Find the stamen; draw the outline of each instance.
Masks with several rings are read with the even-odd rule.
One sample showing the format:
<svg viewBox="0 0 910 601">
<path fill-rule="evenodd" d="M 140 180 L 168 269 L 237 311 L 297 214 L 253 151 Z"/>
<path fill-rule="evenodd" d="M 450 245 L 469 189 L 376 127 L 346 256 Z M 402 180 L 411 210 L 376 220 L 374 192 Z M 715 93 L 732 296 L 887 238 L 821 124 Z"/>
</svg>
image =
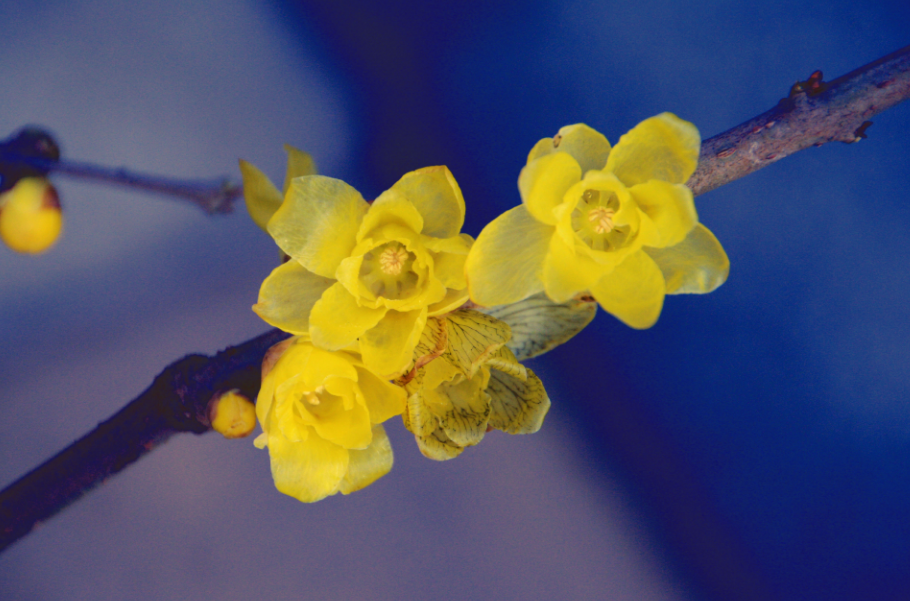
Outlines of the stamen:
<svg viewBox="0 0 910 601">
<path fill-rule="evenodd" d="M 603 234 L 612 231 L 614 227 L 613 220 L 616 211 L 603 206 L 598 206 L 589 211 L 588 216 L 588 220 L 594 224 L 593 229 L 598 234 Z"/>
<path fill-rule="evenodd" d="M 390 275 L 399 275 L 408 257 L 408 251 L 402 247 L 390 247 L 383 251 L 379 258 L 380 267 L 383 273 Z"/>
</svg>

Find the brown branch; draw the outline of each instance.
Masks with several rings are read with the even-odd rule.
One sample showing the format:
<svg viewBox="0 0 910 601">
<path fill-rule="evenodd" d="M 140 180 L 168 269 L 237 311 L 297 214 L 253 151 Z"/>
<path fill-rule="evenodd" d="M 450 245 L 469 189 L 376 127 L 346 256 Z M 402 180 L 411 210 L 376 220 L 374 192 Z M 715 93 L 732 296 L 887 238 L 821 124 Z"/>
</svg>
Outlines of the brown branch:
<svg viewBox="0 0 910 601">
<path fill-rule="evenodd" d="M 702 194 L 746 175 L 801 150 L 833 141 L 852 143 L 863 139 L 871 117 L 901 102 L 910 98 L 910 45 L 830 82 L 823 82 L 821 72 L 813 73 L 808 80 L 795 84 L 788 95 L 769 111 L 703 142 L 697 170 L 687 183 L 696 195 Z"/>
<path fill-rule="evenodd" d="M 213 357 L 190 355 L 168 366 L 142 394 L 105 422 L 100 423 L 94 430 L 0 492 L 0 552 L 112 475 L 117 473 L 179 432 L 203 433 L 209 431 L 208 404 L 216 393 L 237 389 L 250 398 L 255 398 L 259 390 L 261 362 L 270 346 L 290 336 L 278 330 L 273 330 L 251 340 L 225 350 Z"/>
</svg>

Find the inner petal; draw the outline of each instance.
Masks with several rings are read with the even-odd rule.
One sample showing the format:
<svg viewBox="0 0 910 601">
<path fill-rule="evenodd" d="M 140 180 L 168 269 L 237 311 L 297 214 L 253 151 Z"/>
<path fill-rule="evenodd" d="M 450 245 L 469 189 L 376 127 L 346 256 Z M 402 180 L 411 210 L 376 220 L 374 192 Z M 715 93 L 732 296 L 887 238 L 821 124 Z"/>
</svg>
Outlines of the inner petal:
<svg viewBox="0 0 910 601">
<path fill-rule="evenodd" d="M 571 215 L 572 228 L 581 240 L 591 248 L 595 250 L 604 251 L 614 250 L 624 245 L 631 228 L 627 225 L 617 225 L 614 219 L 620 207 L 619 199 L 615 193 L 609 190 L 588 189 L 583 192 Z"/>
<path fill-rule="evenodd" d="M 360 279 L 363 285 L 376 296 L 397 300 L 410 296 L 416 289 L 419 277 L 413 270 L 415 256 L 403 245 L 395 240 L 381 245 L 364 254 L 360 272 Z"/>
</svg>

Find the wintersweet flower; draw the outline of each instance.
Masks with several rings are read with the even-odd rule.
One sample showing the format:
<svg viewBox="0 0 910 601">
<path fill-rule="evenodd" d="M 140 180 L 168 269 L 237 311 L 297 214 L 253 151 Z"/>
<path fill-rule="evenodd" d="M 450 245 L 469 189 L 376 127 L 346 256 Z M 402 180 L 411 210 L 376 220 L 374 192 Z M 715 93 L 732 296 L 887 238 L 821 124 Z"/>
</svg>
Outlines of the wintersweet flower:
<svg viewBox="0 0 910 601">
<path fill-rule="evenodd" d="M 406 411 L 402 415 L 406 428 L 414 434 L 420 450 L 426 457 L 437 460 L 446 460 L 458 456 L 466 447 L 478 444 L 489 429 L 497 429 L 513 434 L 537 432 L 551 404 L 542 383 L 536 375 L 517 361 L 514 354 L 505 346 L 511 335 L 509 326 L 495 318 L 472 310 L 462 309 L 438 318 L 430 318 L 415 352 L 414 369 L 398 381 L 409 393 Z"/>
<path fill-rule="evenodd" d="M 369 205 L 353 187 L 339 180 L 315 175 L 293 179 L 283 203 L 268 222 L 267 229 L 290 260 L 274 270 L 261 286 L 258 303 L 252 308 L 268 323 L 293 334 L 308 334 L 315 346 L 329 350 L 341 350 L 358 340 L 364 366 L 375 373 L 391 379 L 407 369 L 428 317 L 450 311 L 467 301 L 464 263 L 473 238 L 459 233 L 464 219 L 464 201 L 458 185 L 446 166 L 422 168 L 407 174 Z"/>
<path fill-rule="evenodd" d="M 239 164 L 243 180 L 243 187 L 245 203 L 249 214 L 252 219 L 262 230 L 267 231 L 267 223 L 281 205 L 292 180 L 297 177 L 317 174 L 317 169 L 311 155 L 287 144 L 283 146 L 288 155 L 288 159 L 285 178 L 282 192 L 279 192 L 270 179 L 255 166 L 240 159 Z"/>
<path fill-rule="evenodd" d="M 691 190 L 684 185 L 696 168 L 701 141 L 696 127 L 668 112 L 639 123 L 612 148 L 604 136 L 582 123 L 563 127 L 555 137 L 542 139 L 532 148 L 518 181 L 523 204 L 502 214 L 482 231 L 468 257 L 466 268 L 471 299 L 482 307 L 514 303 L 542 291 L 557 304 L 582 294 L 590 294 L 606 310 L 634 329 L 652 327 L 661 311 L 665 294 L 709 293 L 725 281 L 729 268 L 728 258 L 713 234 L 698 221 Z"/>
<path fill-rule="evenodd" d="M 393 459 L 391 447 L 381 423 L 404 410 L 405 394 L 402 389 L 378 377 L 365 368 L 355 353 L 344 351 L 331 352 L 315 347 L 303 337 L 294 337 L 271 348 L 263 363 L 263 379 L 255 410 L 263 432 L 254 442 L 259 449 L 268 446 L 272 473 L 277 489 L 304 502 L 313 502 L 338 492 L 348 494 L 368 485 L 391 470 Z"/>
</svg>

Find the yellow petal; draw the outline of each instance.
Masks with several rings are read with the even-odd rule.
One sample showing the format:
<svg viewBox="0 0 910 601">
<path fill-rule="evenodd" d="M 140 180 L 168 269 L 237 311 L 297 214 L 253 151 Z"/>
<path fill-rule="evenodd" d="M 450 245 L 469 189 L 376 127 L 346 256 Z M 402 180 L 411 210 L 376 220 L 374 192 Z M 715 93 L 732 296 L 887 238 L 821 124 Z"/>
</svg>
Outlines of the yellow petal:
<svg viewBox="0 0 910 601">
<path fill-rule="evenodd" d="M 254 223 L 267 232 L 266 224 L 282 204 L 283 197 L 271 181 L 257 167 L 241 159 L 239 165 L 243 181 L 243 191 L 247 210 Z"/>
<path fill-rule="evenodd" d="M 524 204 L 535 219 L 546 224 L 555 225 L 556 219 L 552 210 L 563 202 L 563 197 L 570 188 L 581 180 L 582 171 L 577 161 L 567 153 L 557 152 L 537 159 L 525 166 L 520 173 L 518 183 L 520 193 Z"/>
<path fill-rule="evenodd" d="M 372 441 L 366 449 L 349 451 L 350 456 L 348 470 L 339 486 L 339 491 L 346 495 L 361 489 L 371 484 L 389 472 L 393 465 L 393 454 L 391 444 L 382 425 L 373 425 Z"/>
<path fill-rule="evenodd" d="M 269 435 L 268 444 L 273 479 L 278 490 L 303 502 L 314 502 L 336 493 L 349 467 L 349 452 L 344 449 L 313 434 L 304 441 L 292 442 L 279 435 Z"/>
<path fill-rule="evenodd" d="M 283 192 L 282 196 L 287 193 L 293 179 L 299 177 L 319 174 L 312 156 L 307 153 L 285 143 L 283 147 L 288 156 L 287 168 L 283 188 Z"/>
<path fill-rule="evenodd" d="M 363 240 L 377 228 L 390 224 L 395 224 L 419 234 L 424 226 L 424 220 L 419 211 L 410 200 L 393 188 L 381 194 L 371 205 L 361 224 L 357 237 L 358 242 Z"/>
<path fill-rule="evenodd" d="M 466 282 L 464 272 L 464 265 L 469 251 L 473 243 L 473 239 L 465 234 L 445 239 L 421 237 L 427 249 L 431 251 L 434 262 L 434 275 L 448 288 L 459 290 L 466 288 Z"/>
<path fill-rule="evenodd" d="M 361 222 L 369 206 L 355 189 L 342 181 L 322 176 L 314 175 L 294 179 L 281 206 L 268 223 L 268 230 L 282 250 L 312 272 L 325 277 L 334 277 L 336 268 L 344 258 L 348 257 L 356 242 L 356 235 Z"/>
<path fill-rule="evenodd" d="M 404 312 L 390 310 L 376 326 L 366 331 L 360 339 L 362 357 L 365 367 L 379 376 L 392 378 L 407 370 L 412 360 L 412 355 L 427 321 L 427 308 Z"/>
<path fill-rule="evenodd" d="M 329 351 L 319 348 L 313 348 L 304 365 L 298 370 L 301 375 L 308 390 L 313 390 L 324 383 L 330 377 L 338 377 L 357 382 L 359 373 L 354 364 L 353 358 L 345 352 L 337 352 Z"/>
<path fill-rule="evenodd" d="M 400 193 L 412 203 L 423 217 L 423 230 L 417 230 L 426 235 L 441 238 L 447 238 L 458 235 L 464 222 L 465 205 L 462 193 L 454 177 L 446 166 L 434 166 L 420 169 L 405 174 L 390 190 Z"/>
<path fill-rule="evenodd" d="M 491 411 L 489 426 L 511 434 L 524 434 L 533 433 L 539 430 L 550 407 L 550 400 L 541 381 L 531 370 L 527 370 L 527 378 L 522 380 L 514 376 L 492 368 L 487 391 L 491 399 Z"/>
<path fill-rule="evenodd" d="M 468 291 L 465 289 L 455 290 L 457 289 L 447 289 L 446 295 L 442 300 L 432 304 L 428 308 L 430 317 L 440 316 L 455 310 L 465 304 L 469 299 Z"/>
<path fill-rule="evenodd" d="M 665 292 L 664 278 L 656 264 L 643 250 L 628 257 L 611 272 L 596 282 L 591 288 L 591 292 L 602 308 L 633 328 L 642 329 L 651 327 L 657 320 L 661 311 Z"/>
<path fill-rule="evenodd" d="M 724 250 L 711 231 L 702 224 L 697 224 L 683 241 L 672 247 L 658 249 L 646 247 L 645 251 L 654 260 L 662 272 L 666 281 L 666 294 L 694 293 L 699 294 L 711 292 L 726 281 L 729 271 L 729 260 Z"/>
<path fill-rule="evenodd" d="M 429 410 L 421 395 L 417 393 L 409 397 L 406 413 L 402 417 L 407 429 L 414 433 L 418 448 L 425 457 L 439 461 L 447 460 L 456 457 L 462 452 L 464 448 L 451 441 L 439 425 L 436 419 Z"/>
<path fill-rule="evenodd" d="M 511 331 L 507 324 L 491 316 L 474 310 L 464 309 L 446 315 L 447 325 L 447 347 L 444 357 L 471 378 L 490 355 L 505 344 L 511 338 Z"/>
<path fill-rule="evenodd" d="M 699 132 L 694 125 L 677 117 L 670 113 L 663 113 L 654 117 L 644 120 L 623 136 L 612 150 L 607 161 L 606 170 L 611 171 L 625 184 L 630 187 L 654 179 L 676 184 L 684 184 L 695 170 L 700 150 L 701 141 Z"/>
<path fill-rule="evenodd" d="M 379 424 L 396 415 L 400 415 L 404 409 L 407 396 L 404 389 L 380 378 L 365 368 L 358 368 L 359 377 L 358 385 L 364 397 L 366 405 L 369 411 L 370 419 L 374 424 Z"/>
<path fill-rule="evenodd" d="M 482 306 L 492 306 L 516 302 L 543 290 L 542 273 L 544 260 L 555 228 L 539 222 L 532 217 L 523 204 L 502 214 L 484 228 L 469 252 L 465 267 L 470 296 L 475 303 Z"/>
<path fill-rule="evenodd" d="M 528 156 L 528 164 L 537 158 L 558 152 L 565 152 L 577 160 L 583 173 L 592 170 L 600 170 L 605 167 L 611 147 L 605 136 L 585 124 L 575 124 L 562 127 L 554 138 L 546 138 L 537 143 Z"/>
<path fill-rule="evenodd" d="M 356 341 L 364 332 L 373 327 L 382 319 L 387 310 L 383 307 L 373 309 L 360 306 L 355 299 L 340 282 L 335 282 L 314 305 L 310 315 L 310 335 L 314 344 L 328 350 L 337 350 L 342 349 Z"/>
<path fill-rule="evenodd" d="M 543 279 L 546 293 L 549 298 L 555 302 L 560 303 L 566 302 L 577 294 L 586 291 L 612 267 L 598 263 L 585 253 L 573 253 L 561 236 L 553 236 L 543 265 Z"/>
<path fill-rule="evenodd" d="M 447 438 L 458 447 L 477 445 L 485 435 L 490 414 L 490 398 L 484 390 L 486 378 L 480 375 L 470 380 L 461 379 L 455 386 L 445 384 L 432 390 L 425 390 L 425 395 L 428 400 L 428 408 L 437 419 L 439 426 L 445 433 Z"/>
<path fill-rule="evenodd" d="M 312 345 L 296 336 L 273 346 L 267 353 L 263 363 L 264 370 L 271 363 L 271 369 L 264 373 L 259 394 L 257 398 L 256 407 L 257 416 L 264 431 L 269 432 L 273 429 L 271 421 L 274 414 L 274 398 L 277 387 L 282 383 L 303 369 L 313 349 Z M 280 353 L 277 359 L 274 359 L 274 353 Z"/>
<path fill-rule="evenodd" d="M 273 270 L 261 285 L 258 302 L 252 309 L 265 321 L 275 327 L 294 334 L 303 334 L 309 330 L 309 315 L 314 305 L 328 288 L 333 284 L 333 280 L 319 276 L 307 270 L 293 259 Z"/>
<path fill-rule="evenodd" d="M 515 355 L 517 359 L 524 360 L 540 355 L 572 338 L 592 321 L 596 312 L 596 303 L 571 299 L 563 303 L 555 303 L 542 294 L 538 294 L 517 303 L 481 310 L 509 325 L 512 335 L 506 345 Z"/>
<path fill-rule="evenodd" d="M 698 220 L 691 189 L 683 184 L 671 184 L 663 181 L 652 180 L 632 187 L 628 190 L 641 210 L 649 217 L 656 227 L 660 240 L 658 245 L 648 244 L 661 248 L 674 245 L 682 241 L 692 231 Z"/>
</svg>

